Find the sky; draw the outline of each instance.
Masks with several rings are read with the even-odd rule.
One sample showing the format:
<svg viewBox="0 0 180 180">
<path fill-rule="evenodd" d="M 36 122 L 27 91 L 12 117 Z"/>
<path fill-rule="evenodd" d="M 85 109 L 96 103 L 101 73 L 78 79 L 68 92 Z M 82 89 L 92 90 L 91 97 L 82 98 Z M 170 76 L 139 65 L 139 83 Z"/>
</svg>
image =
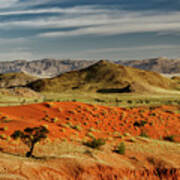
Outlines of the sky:
<svg viewBox="0 0 180 180">
<path fill-rule="evenodd" d="M 162 57 L 175 58 L 180 57 L 180 0 L 92 0 L 0 0 L 0 61 L 20 59 L 33 60 L 45 58 L 68 59 L 97 59 L 126 60 L 150 58 L 164 56 Z"/>
</svg>

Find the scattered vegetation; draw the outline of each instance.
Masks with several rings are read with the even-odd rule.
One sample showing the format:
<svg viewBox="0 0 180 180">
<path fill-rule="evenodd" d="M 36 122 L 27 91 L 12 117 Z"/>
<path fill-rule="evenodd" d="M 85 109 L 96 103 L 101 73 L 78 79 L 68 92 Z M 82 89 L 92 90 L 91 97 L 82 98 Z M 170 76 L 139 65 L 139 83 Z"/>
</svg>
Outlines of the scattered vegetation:
<svg viewBox="0 0 180 180">
<path fill-rule="evenodd" d="M 85 142 L 83 144 L 94 149 L 98 149 L 102 146 L 105 145 L 106 142 L 105 139 L 99 138 L 100 139 L 93 138 L 91 141 Z"/>
</svg>

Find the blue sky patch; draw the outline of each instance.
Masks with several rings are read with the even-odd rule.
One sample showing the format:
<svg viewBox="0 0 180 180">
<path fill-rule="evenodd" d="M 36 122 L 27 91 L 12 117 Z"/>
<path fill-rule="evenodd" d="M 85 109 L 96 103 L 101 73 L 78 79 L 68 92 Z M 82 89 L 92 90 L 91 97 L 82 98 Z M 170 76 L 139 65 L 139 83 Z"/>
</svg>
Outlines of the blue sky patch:
<svg viewBox="0 0 180 180">
<path fill-rule="evenodd" d="M 160 56 L 165 56 L 173 58 L 179 57 L 180 43 L 180 0 L 150 0 L 148 1 L 140 0 L 91 0 L 6 0 L 0 0 L 0 60 L 27 59 L 53 58 L 64 59 L 68 58 L 75 59 L 110 59 L 114 60 L 123 59 L 131 59 L 148 58 Z"/>
</svg>

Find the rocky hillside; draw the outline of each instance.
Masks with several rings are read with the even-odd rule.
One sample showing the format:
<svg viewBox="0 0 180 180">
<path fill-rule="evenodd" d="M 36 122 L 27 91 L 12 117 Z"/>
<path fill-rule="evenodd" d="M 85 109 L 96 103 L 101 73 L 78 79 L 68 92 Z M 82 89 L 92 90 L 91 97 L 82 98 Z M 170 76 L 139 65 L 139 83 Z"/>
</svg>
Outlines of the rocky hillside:
<svg viewBox="0 0 180 180">
<path fill-rule="evenodd" d="M 165 89 L 168 90 L 172 89 L 176 89 L 177 84 L 173 81 L 162 76 L 157 73 L 124 66 L 112 63 L 108 61 L 104 61 L 102 60 L 88 67 L 77 71 L 73 71 L 65 73 L 53 78 L 48 79 L 44 79 L 38 80 L 27 85 L 34 90 L 39 91 L 57 92 L 72 91 L 88 91 L 105 93 L 140 92 L 147 92 L 154 91 L 155 88 Z"/>
<path fill-rule="evenodd" d="M 12 73 L 0 74 L 0 88 L 5 88 L 14 87 L 26 85 L 26 84 L 36 80 L 39 78 L 23 73 L 24 72 L 15 72 L 17 73 Z"/>
</svg>

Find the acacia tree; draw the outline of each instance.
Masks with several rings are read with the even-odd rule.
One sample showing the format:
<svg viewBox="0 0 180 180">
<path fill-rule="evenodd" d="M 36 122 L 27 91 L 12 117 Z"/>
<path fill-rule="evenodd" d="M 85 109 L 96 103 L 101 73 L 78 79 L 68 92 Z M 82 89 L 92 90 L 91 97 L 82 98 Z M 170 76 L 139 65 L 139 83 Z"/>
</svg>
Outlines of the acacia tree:
<svg viewBox="0 0 180 180">
<path fill-rule="evenodd" d="M 26 153 L 26 157 L 32 157 L 33 151 L 35 144 L 43 139 L 47 138 L 47 133 L 48 135 L 49 131 L 46 127 L 42 126 L 38 126 L 40 127 L 26 128 L 22 131 L 18 130 L 14 132 L 11 136 L 13 139 L 17 139 L 20 138 L 24 144 L 25 144 L 31 149 Z"/>
</svg>

